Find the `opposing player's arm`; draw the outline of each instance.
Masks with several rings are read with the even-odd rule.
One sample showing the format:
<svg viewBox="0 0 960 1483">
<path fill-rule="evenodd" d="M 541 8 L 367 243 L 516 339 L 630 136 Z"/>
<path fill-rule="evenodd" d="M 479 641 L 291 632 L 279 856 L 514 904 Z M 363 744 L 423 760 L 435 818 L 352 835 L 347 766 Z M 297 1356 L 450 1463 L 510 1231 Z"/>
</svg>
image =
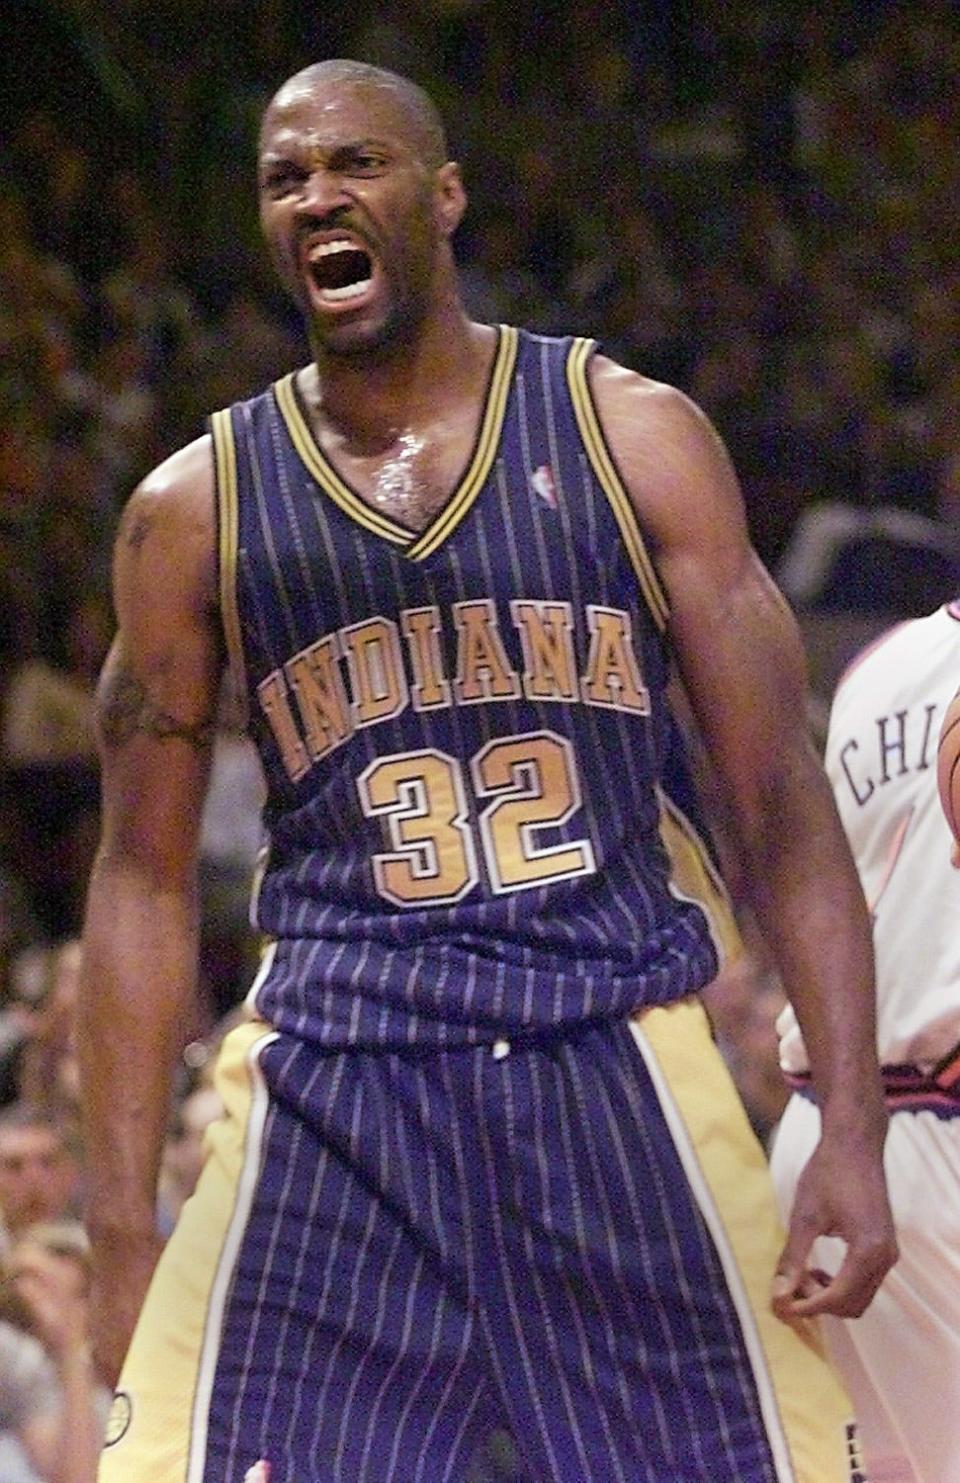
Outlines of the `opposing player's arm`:
<svg viewBox="0 0 960 1483">
<path fill-rule="evenodd" d="M 95 708 L 102 770 L 102 837 L 90 881 L 85 926 L 79 1033 L 89 1177 L 89 1218 L 97 1269 L 110 1289 L 94 1307 L 103 1368 L 115 1373 L 157 1252 L 155 1221 L 156 1182 L 179 1037 L 195 985 L 197 942 L 196 857 L 200 814 L 209 768 L 222 656 L 216 612 L 213 477 L 209 440 L 201 439 L 167 461 L 134 492 L 121 522 L 115 546 L 114 589 L 118 631 L 101 676 Z"/>
<path fill-rule="evenodd" d="M 885 1121 L 876 1060 L 872 943 L 865 903 L 834 801 L 806 725 L 806 664 L 794 618 L 750 545 L 738 483 L 721 442 L 703 415 L 684 396 L 600 360 L 594 371 L 594 390 L 604 428 L 653 551 L 670 607 L 669 631 L 686 692 L 728 803 L 742 862 L 742 886 L 773 951 L 804 1033 L 824 1122 L 824 1140 L 795 1212 L 774 1304 L 784 1317 L 817 1311 L 860 1312 L 896 1254 L 880 1165 Z M 813 1237 L 829 1232 L 843 1235 L 850 1245 L 849 1259 L 828 1289 L 815 1291 L 804 1266 Z"/>
</svg>

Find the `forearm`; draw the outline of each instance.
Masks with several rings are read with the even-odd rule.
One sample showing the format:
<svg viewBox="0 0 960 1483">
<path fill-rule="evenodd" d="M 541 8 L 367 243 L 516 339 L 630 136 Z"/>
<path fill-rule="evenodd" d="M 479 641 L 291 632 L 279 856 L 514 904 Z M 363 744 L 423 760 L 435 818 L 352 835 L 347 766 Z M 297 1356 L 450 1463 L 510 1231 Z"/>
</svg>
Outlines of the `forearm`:
<svg viewBox="0 0 960 1483">
<path fill-rule="evenodd" d="M 804 1036 L 814 1083 L 824 1118 L 883 1123 L 877 1064 L 873 949 L 869 918 L 856 870 L 825 778 L 814 758 L 801 758 L 768 799 L 748 842 L 744 883 L 751 906 L 775 959 Z"/>
<path fill-rule="evenodd" d="M 197 921 L 196 892 L 192 881 L 159 882 L 134 863 L 100 856 L 91 879 L 84 935 L 84 963 L 78 1021 L 84 1131 L 88 1167 L 89 1223 L 93 1240 L 139 1232 L 152 1235 L 158 1172 L 169 1107 L 174 1066 L 187 1008 L 192 1000 L 196 977 Z"/>
</svg>

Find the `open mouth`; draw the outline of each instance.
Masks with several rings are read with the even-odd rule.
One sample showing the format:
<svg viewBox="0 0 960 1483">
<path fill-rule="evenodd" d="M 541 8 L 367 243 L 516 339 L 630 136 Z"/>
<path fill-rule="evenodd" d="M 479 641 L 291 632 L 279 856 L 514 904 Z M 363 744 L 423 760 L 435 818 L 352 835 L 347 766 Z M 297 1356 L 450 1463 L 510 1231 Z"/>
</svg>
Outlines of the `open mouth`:
<svg viewBox="0 0 960 1483">
<path fill-rule="evenodd" d="M 371 288 L 375 266 L 370 255 L 352 240 L 344 238 L 321 242 L 310 248 L 305 255 L 311 278 L 322 301 L 330 303 L 341 303 L 360 298 Z"/>
</svg>

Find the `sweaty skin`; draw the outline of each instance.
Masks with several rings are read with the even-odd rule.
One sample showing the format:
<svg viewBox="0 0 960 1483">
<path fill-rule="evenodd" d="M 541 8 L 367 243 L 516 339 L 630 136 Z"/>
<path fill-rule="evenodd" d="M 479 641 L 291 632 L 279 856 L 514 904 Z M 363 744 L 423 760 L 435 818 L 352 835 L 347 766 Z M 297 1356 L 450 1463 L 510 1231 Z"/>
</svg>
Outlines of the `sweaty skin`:
<svg viewBox="0 0 960 1483">
<path fill-rule="evenodd" d="M 658 570 L 671 603 L 669 633 L 686 693 L 732 816 L 746 891 L 805 1033 L 824 1121 L 823 1139 L 802 1180 L 772 1294 L 774 1310 L 784 1320 L 830 1313 L 850 1317 L 863 1312 L 896 1255 L 896 1245 L 881 1170 L 886 1120 L 876 1056 L 872 934 L 858 876 L 806 722 L 804 657 L 795 621 L 749 543 L 739 488 L 724 446 L 702 413 L 680 393 L 600 359 L 592 381 L 608 440 L 655 550 Z M 846 1261 L 828 1286 L 807 1269 L 807 1258 L 816 1235 L 828 1229 L 848 1242 Z"/>
<path fill-rule="evenodd" d="M 216 700 L 223 663 L 215 600 L 213 482 L 210 442 L 206 437 L 167 460 L 133 495 L 118 535 L 114 560 L 114 589 L 119 629 L 102 674 L 97 700 L 103 800 L 102 838 L 89 889 L 81 994 L 79 1047 L 90 1176 L 88 1220 L 94 1255 L 91 1313 L 96 1357 L 104 1377 L 114 1382 L 160 1248 L 155 1226 L 155 1193 L 178 1039 L 195 991 L 197 952 L 196 850 L 199 820 L 209 769 Z"/>
<path fill-rule="evenodd" d="M 724 450 L 707 421 L 680 394 L 598 359 L 591 376 L 606 435 L 648 535 L 671 607 L 670 636 L 700 730 L 730 802 L 754 904 L 800 1018 L 824 1115 L 824 1136 L 802 1182 L 772 1297 L 783 1319 L 820 1312 L 861 1313 L 897 1254 L 880 1161 L 886 1123 L 874 1050 L 871 946 L 868 920 L 850 855 L 804 724 L 804 665 L 796 627 L 749 545 L 738 488 Z M 94 1342 L 103 1374 L 115 1379 L 159 1249 L 154 1226 L 155 1190 L 178 1035 L 195 986 L 197 945 L 196 840 L 224 655 L 216 602 L 214 488 L 210 440 L 204 437 L 164 462 L 133 494 L 118 535 L 114 571 L 118 631 L 97 698 L 103 777 L 103 836 L 88 895 L 80 1027 L 94 1263 Z M 279 276 L 305 315 L 314 360 L 298 378 L 313 432 L 338 472 L 362 495 L 412 529 L 423 529 L 454 486 L 474 445 L 496 332 L 468 320 L 460 302 L 450 243 L 466 202 L 457 165 L 434 160 L 435 137 L 400 93 L 311 70 L 279 93 L 264 118 L 259 169 L 262 226 Z M 310 273 L 319 244 L 342 239 L 369 255 L 369 285 L 353 299 L 330 299 Z M 827 1288 L 807 1271 L 807 1254 L 817 1234 L 841 1234 L 849 1243 L 847 1261 Z M 401 460 L 403 492 L 391 474 Z"/>
</svg>

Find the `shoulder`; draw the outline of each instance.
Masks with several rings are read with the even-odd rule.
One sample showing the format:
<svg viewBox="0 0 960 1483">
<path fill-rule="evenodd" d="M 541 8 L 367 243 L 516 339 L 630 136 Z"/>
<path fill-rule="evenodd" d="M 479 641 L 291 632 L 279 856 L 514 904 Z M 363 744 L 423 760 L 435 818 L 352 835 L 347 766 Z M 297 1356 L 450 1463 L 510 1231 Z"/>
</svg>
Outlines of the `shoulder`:
<svg viewBox="0 0 960 1483">
<path fill-rule="evenodd" d="M 872 681 L 876 673 L 884 671 L 890 663 L 895 661 L 903 643 L 910 644 L 917 634 L 916 623 L 924 620 L 904 620 L 886 628 L 855 653 L 838 677 L 835 686 L 835 695 L 848 694 L 851 688 Z"/>
<path fill-rule="evenodd" d="M 592 391 L 597 403 L 610 413 L 625 412 L 631 415 L 671 422 L 677 419 L 702 418 L 702 414 L 691 399 L 674 386 L 655 380 L 627 367 L 596 350 L 590 358 L 588 372 Z"/>
<path fill-rule="evenodd" d="M 212 438 L 205 434 L 172 454 L 149 473 L 134 490 L 126 505 L 120 527 L 121 537 L 141 539 L 156 522 L 171 526 L 212 526 L 214 514 L 214 495 L 215 483 Z"/>
<path fill-rule="evenodd" d="M 640 375 L 599 354 L 592 356 L 588 373 L 590 388 L 607 445 L 634 506 L 655 533 L 667 540 L 681 523 L 690 536 L 717 522 L 736 531 L 738 541 L 745 531 L 740 490 L 722 440 L 701 408 L 677 388 Z"/>
<path fill-rule="evenodd" d="M 630 426 L 659 431 L 665 435 L 683 436 L 691 431 L 704 433 L 710 429 L 710 424 L 704 413 L 688 396 L 672 385 L 655 380 L 628 368 L 597 351 L 590 358 L 588 372 L 592 393 L 599 409 L 610 419 L 629 419 Z"/>
<path fill-rule="evenodd" d="M 919 688 L 942 670 L 949 676 L 960 672 L 960 615 L 949 603 L 923 616 L 899 621 L 881 631 L 856 653 L 837 680 L 836 691 L 847 691 L 851 685 L 873 682 L 877 676 L 892 675 L 903 690 L 912 685 Z"/>
<path fill-rule="evenodd" d="M 215 473 L 211 438 L 206 434 L 177 451 L 152 470 L 133 491 L 124 509 L 118 527 L 115 550 L 115 574 L 149 578 L 152 584 L 160 579 L 172 587 L 199 586 L 205 599 L 213 597 L 216 553 Z"/>
</svg>

